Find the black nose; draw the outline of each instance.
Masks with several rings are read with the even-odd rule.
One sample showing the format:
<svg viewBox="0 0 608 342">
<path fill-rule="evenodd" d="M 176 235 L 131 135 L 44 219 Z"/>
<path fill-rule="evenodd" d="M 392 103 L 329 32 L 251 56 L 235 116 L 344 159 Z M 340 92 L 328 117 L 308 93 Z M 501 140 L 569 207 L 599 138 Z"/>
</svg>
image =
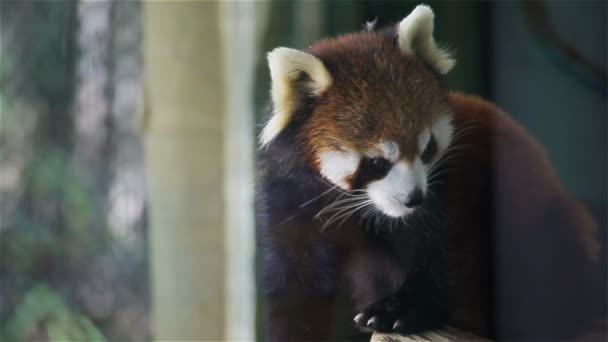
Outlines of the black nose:
<svg viewBox="0 0 608 342">
<path fill-rule="evenodd" d="M 420 188 L 415 188 L 408 196 L 405 202 L 405 205 L 409 208 L 413 208 L 423 203 L 424 197 L 423 193 Z"/>
</svg>

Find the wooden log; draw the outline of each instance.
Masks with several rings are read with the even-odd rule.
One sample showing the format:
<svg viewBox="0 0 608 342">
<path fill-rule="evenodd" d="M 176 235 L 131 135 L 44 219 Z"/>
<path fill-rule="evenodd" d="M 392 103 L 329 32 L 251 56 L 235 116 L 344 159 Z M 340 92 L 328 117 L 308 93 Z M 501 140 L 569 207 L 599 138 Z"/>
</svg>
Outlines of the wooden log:
<svg viewBox="0 0 608 342">
<path fill-rule="evenodd" d="M 404 336 L 399 334 L 391 334 L 375 333 L 372 335 L 371 342 L 401 342 L 424 341 L 442 342 L 453 341 L 491 341 L 489 340 L 455 328 L 448 327 L 444 329 L 426 332 L 420 334 Z"/>
</svg>

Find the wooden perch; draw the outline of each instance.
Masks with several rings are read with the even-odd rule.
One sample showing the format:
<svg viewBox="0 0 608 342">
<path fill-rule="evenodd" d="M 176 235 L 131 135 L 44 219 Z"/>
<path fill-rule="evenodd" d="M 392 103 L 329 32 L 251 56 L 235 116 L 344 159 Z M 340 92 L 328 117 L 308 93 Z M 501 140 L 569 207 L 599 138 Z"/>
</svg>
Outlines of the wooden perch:
<svg viewBox="0 0 608 342">
<path fill-rule="evenodd" d="M 371 342 L 400 342 L 423 341 L 443 342 L 444 341 L 491 341 L 477 336 L 467 332 L 449 327 L 444 329 L 426 332 L 420 334 L 404 336 L 397 334 L 390 334 L 374 333 L 371 339 Z"/>
</svg>

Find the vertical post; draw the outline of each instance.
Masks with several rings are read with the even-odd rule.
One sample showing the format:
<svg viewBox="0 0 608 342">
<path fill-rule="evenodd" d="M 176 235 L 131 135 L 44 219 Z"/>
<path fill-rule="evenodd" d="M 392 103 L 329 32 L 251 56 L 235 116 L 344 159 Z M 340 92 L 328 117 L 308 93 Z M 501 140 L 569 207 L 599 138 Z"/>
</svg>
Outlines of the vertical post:
<svg viewBox="0 0 608 342">
<path fill-rule="evenodd" d="M 225 87 L 225 104 L 226 112 L 224 132 L 225 166 L 225 183 L 224 187 L 225 205 L 225 226 L 226 238 L 225 242 L 226 276 L 226 319 L 225 332 L 227 340 L 250 341 L 255 339 L 255 301 L 254 250 L 255 243 L 253 203 L 253 192 L 254 186 L 253 155 L 256 144 L 254 134 L 254 110 L 253 101 L 254 71 L 257 60 L 261 53 L 258 49 L 267 6 L 265 2 L 245 1 L 225 1 L 220 6 L 223 45 Z"/>
<path fill-rule="evenodd" d="M 224 340 L 224 320 L 225 276 L 223 183 L 224 179 L 224 88 L 222 74 L 221 38 L 219 30 L 219 2 L 169 1 L 144 2 L 144 63 L 146 99 L 146 111 L 144 119 L 146 138 L 145 143 L 149 184 L 150 212 L 150 258 L 152 270 L 153 319 L 155 340 Z"/>
</svg>

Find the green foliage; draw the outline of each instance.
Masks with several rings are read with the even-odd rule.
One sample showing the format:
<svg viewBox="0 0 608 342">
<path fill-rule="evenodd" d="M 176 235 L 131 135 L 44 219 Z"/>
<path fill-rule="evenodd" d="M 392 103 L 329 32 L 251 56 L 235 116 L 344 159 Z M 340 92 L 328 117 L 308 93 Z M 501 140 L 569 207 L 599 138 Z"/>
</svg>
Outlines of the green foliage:
<svg viewBox="0 0 608 342">
<path fill-rule="evenodd" d="M 83 270 L 97 254 L 111 243 L 108 231 L 104 229 L 94 229 L 96 199 L 83 182 L 75 173 L 65 154 L 55 149 L 47 149 L 40 152 L 23 174 L 23 203 L 27 204 L 3 222 L 3 228 L 0 232 L 0 280 L 7 304 L 2 310 L 0 325 L 8 324 L 4 320 L 11 317 L 8 326 L 10 340 L 19 340 L 33 330 L 43 328 L 45 333 L 53 340 L 90 340 L 94 337 L 101 336 L 89 320 L 83 316 L 72 314 L 57 292 L 53 291 L 46 286 L 36 286 L 27 292 L 23 291 L 34 284 L 50 284 L 55 288 L 70 292 L 76 284 L 67 284 L 56 283 L 48 277 L 51 270 L 58 277 L 72 278 Z M 14 314 L 6 310 L 19 305 Z"/>
<path fill-rule="evenodd" d="M 27 292 L 21 304 L 17 307 L 13 316 L 7 323 L 6 340 L 24 340 L 29 339 L 33 334 L 47 336 L 50 341 L 104 341 L 104 337 L 96 327 L 85 316 L 72 312 L 68 307 L 59 294 L 49 288 L 45 285 L 38 285 Z"/>
<path fill-rule="evenodd" d="M 81 85 L 76 74 L 80 51 L 76 43 L 79 31 L 78 0 L 48 2 L 30 1 L 0 1 L 0 162 L 9 175 L 2 182 L 0 216 L 0 341 L 37 340 L 70 340 L 77 341 L 104 340 L 99 330 L 109 339 L 131 339 L 143 330 L 126 326 L 123 322 L 146 315 L 147 277 L 145 239 L 138 244 L 122 244 L 121 237 L 113 235 L 108 226 L 109 207 L 107 193 L 115 168 L 109 162 L 97 167 L 88 167 L 75 160 L 75 144 L 80 143 L 74 133 L 75 95 Z M 122 147 L 120 141 L 108 147 L 108 154 Z M 104 154 L 90 157 L 106 161 L 112 160 Z M 134 17 L 127 14 L 140 12 L 136 9 L 124 14 L 132 24 Z M 98 306 L 100 296 L 107 302 Z M 116 85 L 114 78 L 109 84 Z M 137 312 L 134 304 L 140 305 Z"/>
<path fill-rule="evenodd" d="M 49 149 L 42 152 L 31 167 L 25 181 L 29 185 L 30 195 L 38 201 L 50 201 L 59 203 L 61 207 L 57 208 L 65 221 L 63 231 L 77 239 L 79 244 L 88 249 L 98 243 L 87 227 L 92 223 L 96 204 L 92 194 L 88 192 L 84 181 L 76 175 L 65 155 L 56 149 Z"/>
</svg>

